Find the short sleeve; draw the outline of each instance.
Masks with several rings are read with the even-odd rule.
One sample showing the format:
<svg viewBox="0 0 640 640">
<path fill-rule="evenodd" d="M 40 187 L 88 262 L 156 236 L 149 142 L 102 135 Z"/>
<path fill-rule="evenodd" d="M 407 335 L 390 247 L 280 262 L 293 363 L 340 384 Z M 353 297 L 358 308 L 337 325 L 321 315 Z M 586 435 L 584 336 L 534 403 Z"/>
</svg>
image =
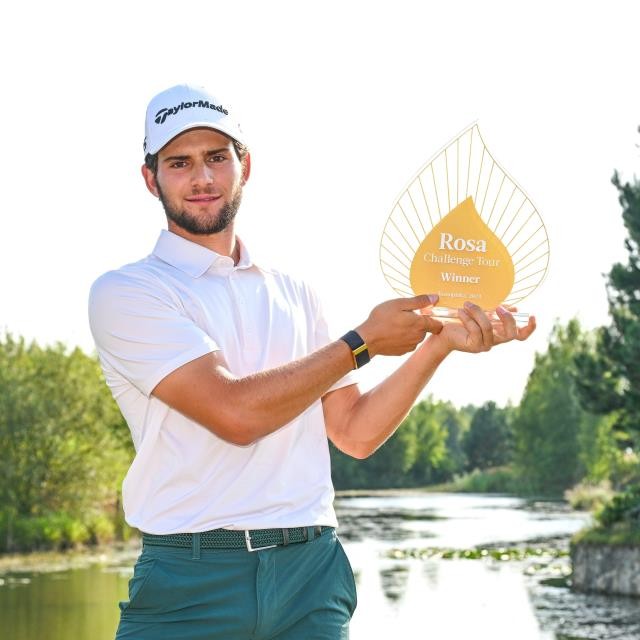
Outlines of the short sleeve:
<svg viewBox="0 0 640 640">
<path fill-rule="evenodd" d="M 192 360 L 219 349 L 214 340 L 188 317 L 179 299 L 173 292 L 159 282 L 151 282 L 149 278 L 118 272 L 109 272 L 98 279 L 92 286 L 89 298 L 89 320 L 91 330 L 101 361 L 127 380 L 147 396 L 163 378 L 176 369 Z"/>
<path fill-rule="evenodd" d="M 338 339 L 333 335 L 323 311 L 322 305 L 318 296 L 312 288 L 307 287 L 310 304 L 314 310 L 315 322 L 315 351 Z M 330 392 L 349 385 L 358 383 L 356 372 L 350 372 L 334 384 L 329 390 Z"/>
</svg>

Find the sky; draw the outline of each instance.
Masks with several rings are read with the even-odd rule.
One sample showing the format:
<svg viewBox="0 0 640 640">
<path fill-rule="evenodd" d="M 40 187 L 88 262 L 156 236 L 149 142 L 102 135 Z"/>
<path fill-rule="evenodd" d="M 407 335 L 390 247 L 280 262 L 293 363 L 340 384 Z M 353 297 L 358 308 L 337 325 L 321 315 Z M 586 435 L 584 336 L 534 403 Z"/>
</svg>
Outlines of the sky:
<svg viewBox="0 0 640 640">
<path fill-rule="evenodd" d="M 147 193 L 140 174 L 145 106 L 160 90 L 184 81 L 207 85 L 238 110 L 252 151 L 252 173 L 238 218 L 238 232 L 254 253 L 309 280 L 318 291 L 336 336 L 361 323 L 375 304 L 396 296 L 382 275 L 378 255 L 382 230 L 396 198 L 423 163 L 467 125 L 477 120 L 489 150 L 530 196 L 547 226 L 552 252 L 546 281 L 519 306 L 537 317 L 539 329 L 528 342 L 500 346 L 488 354 L 454 354 L 443 364 L 423 393 L 458 404 L 519 402 L 536 353 L 544 350 L 555 320 L 565 322 L 576 315 L 587 329 L 608 322 L 604 275 L 615 261 L 625 260 L 624 233 L 616 191 L 609 180 L 616 169 L 628 180 L 640 172 L 640 84 L 638 80 L 640 4 L 633 1 L 589 2 L 359 1 L 219 1 L 81 3 L 62 1 L 11 3 L 3 12 L 0 41 L 5 88 L 0 105 L 0 124 L 4 150 L 0 157 L 4 188 L 0 211 L 0 329 L 46 344 L 59 342 L 93 351 L 85 307 L 90 284 L 103 272 L 148 255 L 165 220 L 158 202 Z M 361 372 L 362 388 L 368 388 L 390 373 L 403 359 L 377 358 Z"/>
</svg>

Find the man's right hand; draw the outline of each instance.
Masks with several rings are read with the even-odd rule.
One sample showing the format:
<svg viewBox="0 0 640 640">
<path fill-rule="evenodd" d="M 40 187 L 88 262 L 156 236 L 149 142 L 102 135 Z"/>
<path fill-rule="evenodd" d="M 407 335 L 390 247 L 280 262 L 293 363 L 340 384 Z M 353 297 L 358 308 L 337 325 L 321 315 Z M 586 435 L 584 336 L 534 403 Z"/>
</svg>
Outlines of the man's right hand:
<svg viewBox="0 0 640 640">
<path fill-rule="evenodd" d="M 370 356 L 379 355 L 401 355 L 414 350 L 424 339 L 427 333 L 439 334 L 444 325 L 431 316 L 416 313 L 423 309 L 434 306 L 437 302 L 439 296 L 433 295 L 420 295 L 410 298 L 403 298 L 390 300 L 380 304 L 372 310 L 367 320 L 355 329 L 367 344 Z"/>
</svg>

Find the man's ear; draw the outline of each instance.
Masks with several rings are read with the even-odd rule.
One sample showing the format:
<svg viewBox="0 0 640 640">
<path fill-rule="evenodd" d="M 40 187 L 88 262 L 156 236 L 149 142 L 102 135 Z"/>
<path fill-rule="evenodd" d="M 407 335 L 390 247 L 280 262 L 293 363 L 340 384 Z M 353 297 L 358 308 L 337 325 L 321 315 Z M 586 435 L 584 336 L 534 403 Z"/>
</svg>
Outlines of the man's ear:
<svg viewBox="0 0 640 640">
<path fill-rule="evenodd" d="M 251 171 L 251 158 L 250 153 L 247 153 L 245 157 L 242 161 L 242 165 L 243 169 L 242 174 L 242 178 L 241 182 L 244 187 L 249 178 Z"/>
<path fill-rule="evenodd" d="M 156 178 L 152 170 L 144 164 L 141 166 L 141 171 L 147 188 L 155 197 L 159 197 L 159 192 L 157 187 Z"/>
</svg>

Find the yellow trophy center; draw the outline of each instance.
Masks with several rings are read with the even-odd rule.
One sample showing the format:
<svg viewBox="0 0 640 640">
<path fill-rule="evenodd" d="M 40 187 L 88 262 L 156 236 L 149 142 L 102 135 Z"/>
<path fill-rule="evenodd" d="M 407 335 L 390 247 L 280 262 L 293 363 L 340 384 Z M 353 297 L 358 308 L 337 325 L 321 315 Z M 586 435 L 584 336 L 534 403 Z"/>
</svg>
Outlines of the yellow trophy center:
<svg viewBox="0 0 640 640">
<path fill-rule="evenodd" d="M 493 310 L 504 301 L 512 290 L 515 278 L 513 261 L 506 247 L 484 222 L 478 213 L 470 196 L 453 209 L 435 225 L 421 243 L 411 264 L 410 275 L 411 287 L 416 294 L 435 293 L 439 295 L 439 306 L 458 308 L 466 301 L 471 301 L 486 310 Z"/>
</svg>

